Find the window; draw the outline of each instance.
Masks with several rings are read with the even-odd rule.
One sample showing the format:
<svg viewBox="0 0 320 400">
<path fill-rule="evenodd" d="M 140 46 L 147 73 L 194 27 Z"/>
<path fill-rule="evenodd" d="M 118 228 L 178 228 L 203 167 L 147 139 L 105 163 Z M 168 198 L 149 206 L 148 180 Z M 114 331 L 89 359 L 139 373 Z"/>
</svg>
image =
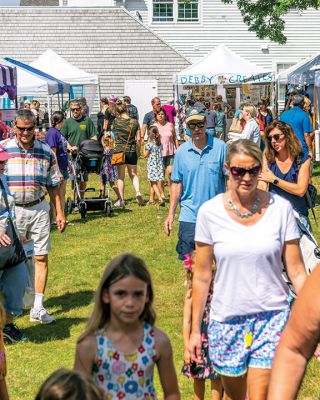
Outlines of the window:
<svg viewBox="0 0 320 400">
<path fill-rule="evenodd" d="M 284 62 L 286 63 L 277 63 L 276 68 L 277 66 L 277 73 L 279 73 L 287 69 L 296 64 L 297 63 L 288 62 Z"/>
<path fill-rule="evenodd" d="M 172 22 L 174 21 L 173 12 L 173 0 L 153 0 L 153 22 Z"/>
<path fill-rule="evenodd" d="M 182 21 L 186 22 L 193 21 L 197 21 L 199 20 L 198 15 L 198 0 L 178 0 L 178 21 Z"/>
</svg>

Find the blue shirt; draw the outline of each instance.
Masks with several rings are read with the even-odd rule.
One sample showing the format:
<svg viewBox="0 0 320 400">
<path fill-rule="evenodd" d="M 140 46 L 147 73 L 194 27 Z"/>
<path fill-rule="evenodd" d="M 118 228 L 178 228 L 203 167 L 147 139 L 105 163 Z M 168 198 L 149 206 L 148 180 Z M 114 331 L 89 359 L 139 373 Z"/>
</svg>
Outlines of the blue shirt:
<svg viewBox="0 0 320 400">
<path fill-rule="evenodd" d="M 306 200 L 305 196 L 301 197 L 287 192 L 276 185 L 269 183 L 269 191 L 278 195 L 288 200 L 291 204 L 294 210 L 303 215 L 308 216 L 308 209 Z M 282 173 L 278 166 L 276 162 L 267 163 L 269 168 L 279 179 L 281 179 L 291 183 L 297 183 L 298 178 L 299 166 L 296 160 L 295 160 L 288 171 L 286 173 Z M 308 155 L 304 155 L 299 162 L 299 164 L 302 164 L 308 159 Z"/>
<path fill-rule="evenodd" d="M 280 121 L 284 122 L 290 125 L 301 143 L 303 156 L 308 155 L 309 151 L 307 144 L 304 137 L 304 133 L 310 133 L 313 131 L 309 115 L 299 107 L 295 106 L 290 110 L 283 112 L 280 117 Z"/>
<path fill-rule="evenodd" d="M 182 183 L 182 191 L 180 201 L 180 212 L 179 221 L 196 223 L 197 214 L 201 205 L 208 200 L 225 191 L 225 176 L 224 165 L 227 148 L 226 143 L 212 136 L 208 136 L 207 144 L 201 153 L 194 147 L 192 138 L 180 146 L 175 154 L 172 174 L 171 177 L 172 181 Z"/>
</svg>

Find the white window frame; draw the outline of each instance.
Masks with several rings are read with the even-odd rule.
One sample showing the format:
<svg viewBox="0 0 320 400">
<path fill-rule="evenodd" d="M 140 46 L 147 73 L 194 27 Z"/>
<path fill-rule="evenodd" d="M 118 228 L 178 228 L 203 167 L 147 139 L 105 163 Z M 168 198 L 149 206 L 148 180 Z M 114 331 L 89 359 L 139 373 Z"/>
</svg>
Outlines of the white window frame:
<svg viewBox="0 0 320 400">
<path fill-rule="evenodd" d="M 157 3 L 165 3 L 172 4 L 172 20 L 166 20 L 166 19 L 155 21 L 154 18 L 153 8 L 154 6 L 154 0 L 151 0 L 151 17 L 152 23 L 161 23 L 159 24 L 168 23 L 174 23 L 175 19 L 175 0 L 157 0 Z"/>
<path fill-rule="evenodd" d="M 179 23 L 183 22 L 184 23 L 198 23 L 200 19 L 200 9 L 199 4 L 200 6 L 200 1 L 198 0 L 190 0 L 189 3 L 185 2 L 185 4 L 196 3 L 198 11 L 197 20 L 191 20 L 193 19 L 187 20 L 179 20 L 179 2 L 182 3 L 184 2 L 181 0 L 176 0 L 177 4 L 177 22 Z"/>
<path fill-rule="evenodd" d="M 178 0 L 173 0 L 173 21 L 153 21 L 153 0 L 148 0 L 148 16 L 149 26 L 153 25 L 162 26 L 170 24 L 173 25 L 182 25 L 180 24 L 193 26 L 198 25 L 202 25 L 202 1 L 204 0 L 198 0 L 198 20 L 196 21 L 178 21 Z"/>
</svg>

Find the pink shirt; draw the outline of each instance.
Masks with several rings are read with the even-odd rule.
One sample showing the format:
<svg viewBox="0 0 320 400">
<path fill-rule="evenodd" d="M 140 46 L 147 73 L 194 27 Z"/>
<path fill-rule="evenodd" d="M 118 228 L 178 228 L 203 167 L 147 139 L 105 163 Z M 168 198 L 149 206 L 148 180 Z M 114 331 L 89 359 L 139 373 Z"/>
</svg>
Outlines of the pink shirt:
<svg viewBox="0 0 320 400">
<path fill-rule="evenodd" d="M 163 105 L 162 107 L 167 115 L 168 121 L 174 124 L 174 119 L 176 115 L 176 111 L 174 106 L 172 105 Z"/>
<path fill-rule="evenodd" d="M 160 135 L 162 147 L 162 156 L 169 156 L 174 155 L 176 149 L 175 148 L 174 136 L 173 135 L 174 129 L 172 123 L 168 122 L 167 121 L 165 125 L 161 125 L 161 124 L 157 122 L 158 123 L 152 124 L 157 127 Z"/>
</svg>

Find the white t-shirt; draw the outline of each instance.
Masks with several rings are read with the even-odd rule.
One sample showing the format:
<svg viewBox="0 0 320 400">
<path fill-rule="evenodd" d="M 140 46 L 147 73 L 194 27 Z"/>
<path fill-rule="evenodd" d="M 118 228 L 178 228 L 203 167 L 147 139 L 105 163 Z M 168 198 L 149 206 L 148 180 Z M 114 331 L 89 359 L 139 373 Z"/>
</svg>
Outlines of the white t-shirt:
<svg viewBox="0 0 320 400">
<path fill-rule="evenodd" d="M 284 243 L 300 237 L 293 213 L 292 207 L 288 201 L 275 194 L 270 193 L 270 203 L 262 218 L 253 226 L 245 226 L 233 220 L 229 215 L 224 207 L 222 194 L 204 203 L 199 210 L 196 226 L 195 241 L 207 244 L 213 245 L 217 268 L 214 284 L 214 290 L 211 308 L 210 318 L 222 322 L 234 317 L 261 312 L 288 309 L 288 289 L 282 277 L 282 264 L 281 260 Z"/>
<path fill-rule="evenodd" d="M 251 118 L 246 124 L 243 130 L 239 136 L 239 139 L 246 139 L 251 140 L 259 146 L 260 146 L 261 139 L 260 128 L 258 124 L 255 120 L 256 119 Z"/>
</svg>

